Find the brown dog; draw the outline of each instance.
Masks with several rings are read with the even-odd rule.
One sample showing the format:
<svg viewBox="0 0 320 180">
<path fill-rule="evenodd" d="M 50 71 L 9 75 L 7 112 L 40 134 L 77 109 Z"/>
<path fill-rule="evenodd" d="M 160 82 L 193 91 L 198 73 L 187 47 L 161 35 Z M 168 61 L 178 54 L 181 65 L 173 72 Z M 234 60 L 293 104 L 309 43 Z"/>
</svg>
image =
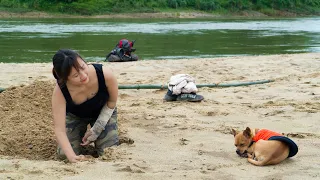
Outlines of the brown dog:
<svg viewBox="0 0 320 180">
<path fill-rule="evenodd" d="M 243 157 L 247 157 L 249 162 L 253 164 L 258 166 L 271 165 L 277 164 L 281 162 L 287 158 L 294 156 L 298 152 L 298 148 L 296 144 L 290 139 L 278 133 L 269 130 L 263 129 L 251 129 L 248 127 L 243 131 L 238 133 L 235 129 L 231 129 L 235 139 L 235 145 L 237 148 L 236 152 L 239 156 Z"/>
</svg>

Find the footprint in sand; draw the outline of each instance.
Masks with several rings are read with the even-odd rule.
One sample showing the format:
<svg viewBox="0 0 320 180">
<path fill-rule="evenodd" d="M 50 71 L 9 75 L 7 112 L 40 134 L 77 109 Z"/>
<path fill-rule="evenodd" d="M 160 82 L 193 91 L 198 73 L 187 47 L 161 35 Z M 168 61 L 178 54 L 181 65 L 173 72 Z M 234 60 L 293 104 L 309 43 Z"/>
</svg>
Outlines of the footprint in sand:
<svg viewBox="0 0 320 180">
<path fill-rule="evenodd" d="M 288 137 L 300 138 L 302 139 L 308 137 L 312 137 L 319 138 L 320 136 L 320 135 L 319 135 L 312 133 L 295 133 L 291 132 L 293 133 L 281 133 L 284 135 Z"/>
<path fill-rule="evenodd" d="M 122 93 L 118 96 L 122 99 L 124 99 L 130 97 L 128 94 L 124 94 Z"/>
<path fill-rule="evenodd" d="M 218 115 L 226 116 L 230 114 L 227 112 L 213 111 L 200 111 L 199 113 L 206 116 L 220 116 Z"/>
<path fill-rule="evenodd" d="M 136 166 L 132 167 L 130 166 L 126 166 L 126 167 L 118 169 L 117 171 L 122 172 L 138 173 L 146 173 L 138 167 Z"/>
<path fill-rule="evenodd" d="M 41 170 L 32 170 L 28 171 L 28 174 L 41 174 L 45 173 Z"/>
<path fill-rule="evenodd" d="M 129 144 L 133 144 L 134 142 L 134 140 L 128 137 L 126 137 L 120 136 L 119 139 L 119 144 L 123 144 L 124 143 Z"/>
<path fill-rule="evenodd" d="M 263 114 L 265 115 L 265 117 L 271 116 L 275 116 L 275 115 L 284 113 L 284 110 L 276 110 L 274 111 Z"/>
</svg>

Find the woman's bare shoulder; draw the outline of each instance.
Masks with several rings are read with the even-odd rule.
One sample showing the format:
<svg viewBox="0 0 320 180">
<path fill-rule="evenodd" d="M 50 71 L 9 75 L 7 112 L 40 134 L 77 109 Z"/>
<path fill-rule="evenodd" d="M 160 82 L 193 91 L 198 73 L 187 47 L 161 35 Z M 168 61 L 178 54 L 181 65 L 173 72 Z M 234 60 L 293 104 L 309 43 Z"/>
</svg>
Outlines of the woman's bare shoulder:
<svg viewBox="0 0 320 180">
<path fill-rule="evenodd" d="M 103 72 L 105 78 L 112 78 L 113 76 L 113 72 L 111 68 L 107 66 L 102 66 Z"/>
</svg>

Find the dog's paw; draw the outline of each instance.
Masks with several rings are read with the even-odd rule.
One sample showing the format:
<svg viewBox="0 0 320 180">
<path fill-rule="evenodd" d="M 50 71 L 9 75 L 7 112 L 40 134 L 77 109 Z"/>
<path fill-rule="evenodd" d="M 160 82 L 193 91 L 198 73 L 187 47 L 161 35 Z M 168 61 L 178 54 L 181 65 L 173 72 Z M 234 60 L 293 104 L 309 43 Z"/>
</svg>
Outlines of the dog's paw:
<svg viewBox="0 0 320 180">
<path fill-rule="evenodd" d="M 240 157 L 247 158 L 248 158 L 248 153 L 244 153 L 240 155 Z"/>
</svg>

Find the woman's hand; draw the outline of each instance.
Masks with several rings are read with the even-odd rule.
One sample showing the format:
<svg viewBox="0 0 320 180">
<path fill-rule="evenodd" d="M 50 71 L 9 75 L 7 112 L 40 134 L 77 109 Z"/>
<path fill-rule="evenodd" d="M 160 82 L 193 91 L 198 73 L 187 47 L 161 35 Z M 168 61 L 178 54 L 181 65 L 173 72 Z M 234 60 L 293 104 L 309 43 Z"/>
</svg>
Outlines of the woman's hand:
<svg viewBox="0 0 320 180">
<path fill-rule="evenodd" d="M 79 145 L 85 146 L 90 144 L 91 142 L 92 141 L 88 140 L 88 136 L 89 138 L 92 134 L 92 131 L 90 130 L 88 130 L 85 134 L 83 138 L 82 139 L 82 143 Z"/>
<path fill-rule="evenodd" d="M 80 156 L 75 155 L 71 157 L 68 157 L 69 162 L 74 163 L 81 161 L 87 160 L 86 159 L 84 155 L 78 155 Z"/>
<path fill-rule="evenodd" d="M 93 132 L 93 128 L 91 128 L 91 129 L 87 131 L 82 139 L 82 143 L 80 145 L 84 146 L 88 145 L 92 142 L 96 141 L 98 137 L 100 134 L 101 133 L 97 134 L 94 130 Z"/>
</svg>

